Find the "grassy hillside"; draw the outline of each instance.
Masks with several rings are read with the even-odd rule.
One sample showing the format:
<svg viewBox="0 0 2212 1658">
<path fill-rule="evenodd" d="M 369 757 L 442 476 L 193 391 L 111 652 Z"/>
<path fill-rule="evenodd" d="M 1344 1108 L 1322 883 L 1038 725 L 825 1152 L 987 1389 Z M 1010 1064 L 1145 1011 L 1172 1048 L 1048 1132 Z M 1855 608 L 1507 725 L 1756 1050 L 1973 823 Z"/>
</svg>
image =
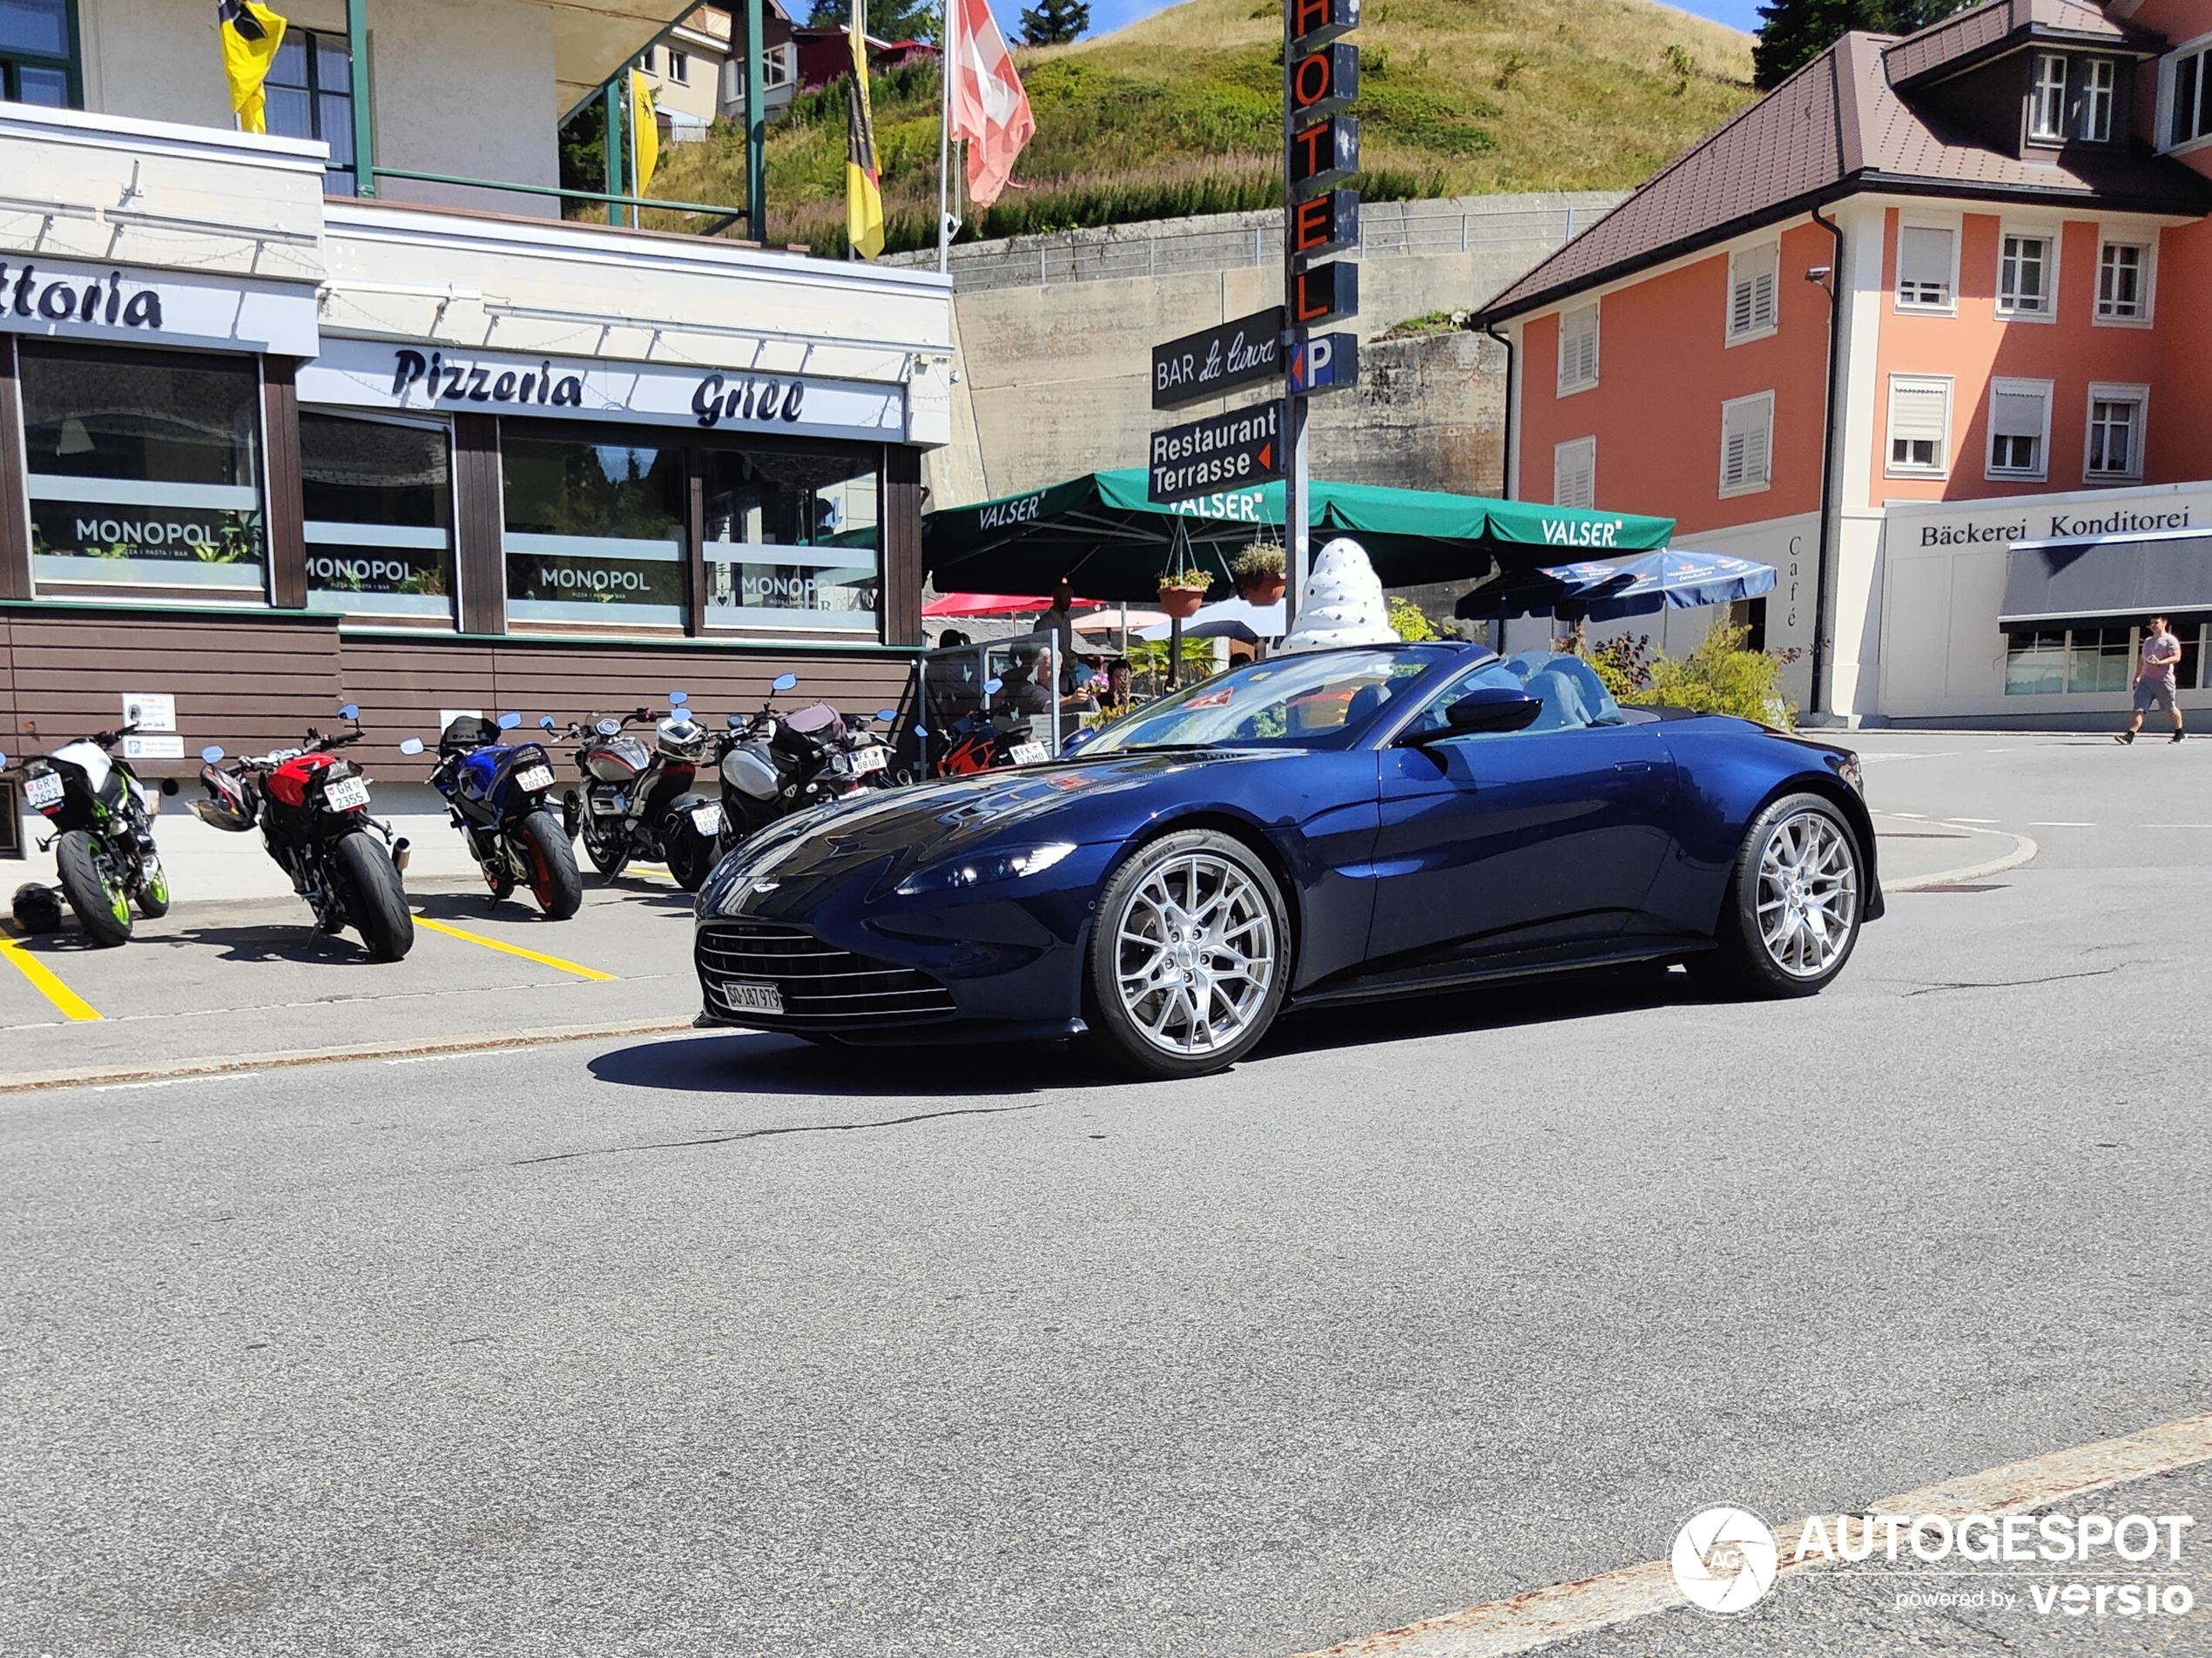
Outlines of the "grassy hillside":
<svg viewBox="0 0 2212 1658">
<path fill-rule="evenodd" d="M 1607 189 L 1629 186 L 1750 98 L 1750 37 L 1649 0 L 1368 0 L 1360 31 L 1363 189 L 1369 200 L 1539 189 Z M 1275 206 L 1279 200 L 1280 0 L 1187 0 L 1112 36 L 1018 55 L 1039 128 L 998 206 L 970 215 L 962 239 Z M 770 239 L 842 253 L 846 116 L 841 87 L 798 99 L 791 121 L 772 129 L 769 151 Z M 932 67 L 883 77 L 873 91 L 892 249 L 933 244 L 936 192 L 937 82 Z M 654 192 L 678 199 L 738 201 L 743 192 L 740 133 L 718 128 L 711 138 L 669 152 Z"/>
</svg>

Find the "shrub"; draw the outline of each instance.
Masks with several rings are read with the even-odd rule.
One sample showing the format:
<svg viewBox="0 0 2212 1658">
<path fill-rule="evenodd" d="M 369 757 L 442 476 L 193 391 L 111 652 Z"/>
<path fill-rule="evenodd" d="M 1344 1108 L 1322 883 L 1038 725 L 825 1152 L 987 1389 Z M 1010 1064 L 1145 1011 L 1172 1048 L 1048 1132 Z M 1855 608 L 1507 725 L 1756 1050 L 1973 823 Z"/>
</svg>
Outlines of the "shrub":
<svg viewBox="0 0 2212 1658">
<path fill-rule="evenodd" d="M 1443 637 L 1430 619 L 1413 601 L 1395 595 L 1386 596 L 1386 614 L 1388 622 L 1402 641 L 1411 643 L 1437 640 Z"/>
<path fill-rule="evenodd" d="M 1750 630 L 1717 618 L 1706 637 L 1688 656 L 1676 659 L 1660 652 L 1650 658 L 1645 684 L 1620 700 L 1687 708 L 1701 712 L 1729 714 L 1784 728 L 1793 725 L 1796 709 L 1784 697 L 1780 676 L 1788 656 L 1745 649 Z"/>
</svg>

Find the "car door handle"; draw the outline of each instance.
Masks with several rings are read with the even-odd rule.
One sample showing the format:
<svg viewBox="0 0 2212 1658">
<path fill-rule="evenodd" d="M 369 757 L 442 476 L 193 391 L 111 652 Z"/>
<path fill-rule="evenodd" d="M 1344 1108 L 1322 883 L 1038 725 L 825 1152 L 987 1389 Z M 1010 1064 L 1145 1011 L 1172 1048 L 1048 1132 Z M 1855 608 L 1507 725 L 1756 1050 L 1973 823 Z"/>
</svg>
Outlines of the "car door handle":
<svg viewBox="0 0 2212 1658">
<path fill-rule="evenodd" d="M 1651 773 L 1658 769 L 1656 762 L 1639 760 L 1615 762 L 1614 768 L 1616 772 L 1626 773 Z"/>
</svg>

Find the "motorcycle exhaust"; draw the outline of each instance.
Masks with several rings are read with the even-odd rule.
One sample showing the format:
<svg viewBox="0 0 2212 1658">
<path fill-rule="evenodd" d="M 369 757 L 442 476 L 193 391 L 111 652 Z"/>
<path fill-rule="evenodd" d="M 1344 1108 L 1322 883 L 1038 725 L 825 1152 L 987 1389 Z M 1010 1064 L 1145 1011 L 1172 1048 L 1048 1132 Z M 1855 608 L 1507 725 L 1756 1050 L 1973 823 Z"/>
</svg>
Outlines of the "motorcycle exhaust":
<svg viewBox="0 0 2212 1658">
<path fill-rule="evenodd" d="M 408 869 L 411 853 L 410 842 L 406 837 L 400 837 L 393 841 L 391 850 L 395 869 L 402 873 Z"/>
</svg>

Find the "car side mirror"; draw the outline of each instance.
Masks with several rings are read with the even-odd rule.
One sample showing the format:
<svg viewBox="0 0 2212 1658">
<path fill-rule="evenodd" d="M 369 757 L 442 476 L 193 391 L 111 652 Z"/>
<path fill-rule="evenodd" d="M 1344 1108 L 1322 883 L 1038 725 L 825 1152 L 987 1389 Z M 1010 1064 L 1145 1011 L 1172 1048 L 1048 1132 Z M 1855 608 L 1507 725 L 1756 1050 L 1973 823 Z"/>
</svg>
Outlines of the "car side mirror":
<svg viewBox="0 0 2212 1658">
<path fill-rule="evenodd" d="M 398 745 L 399 751 L 402 755 L 411 757 L 419 755 L 424 751 L 425 745 L 421 738 L 408 738 L 401 741 Z"/>
<path fill-rule="evenodd" d="M 522 724 L 523 717 L 520 713 L 510 711 L 499 715 L 496 721 L 497 727 L 502 731 L 514 730 Z"/>
<path fill-rule="evenodd" d="M 1410 745 L 1422 746 L 1467 735 L 1504 733 L 1523 730 L 1538 718 L 1543 708 L 1542 700 L 1506 687 L 1480 686 L 1457 698 L 1445 708 L 1446 726 L 1416 734 L 1408 739 Z"/>
</svg>

